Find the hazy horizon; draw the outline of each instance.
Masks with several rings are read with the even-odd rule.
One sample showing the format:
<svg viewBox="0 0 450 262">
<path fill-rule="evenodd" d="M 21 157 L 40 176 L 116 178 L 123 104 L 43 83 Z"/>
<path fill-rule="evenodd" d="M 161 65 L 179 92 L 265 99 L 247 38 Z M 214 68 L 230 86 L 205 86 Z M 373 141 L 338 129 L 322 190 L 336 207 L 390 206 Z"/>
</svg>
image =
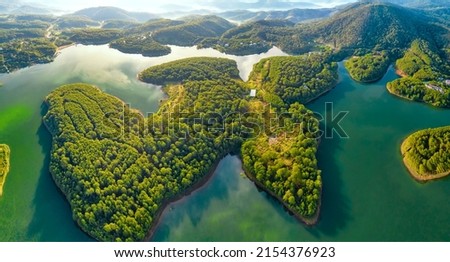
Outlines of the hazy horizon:
<svg viewBox="0 0 450 262">
<path fill-rule="evenodd" d="M 62 0 L 47 1 L 45 0 L 28 0 L 23 1 L 16 1 L 25 4 L 35 4 L 55 9 L 66 12 L 71 12 L 86 8 L 104 6 L 111 6 L 133 11 L 156 13 L 162 13 L 176 11 L 188 11 L 204 9 L 214 11 L 221 11 L 245 9 L 258 10 L 272 9 L 275 10 L 284 10 L 294 8 L 323 8 L 332 7 L 354 2 L 358 0 L 299 0 L 295 1 L 281 0 L 205 0 L 196 1 L 192 0 L 183 1 L 167 0 L 158 0 L 149 2 L 145 0 L 133 0 L 129 1 L 123 0 L 82 0 L 74 2 L 69 2 Z"/>
</svg>

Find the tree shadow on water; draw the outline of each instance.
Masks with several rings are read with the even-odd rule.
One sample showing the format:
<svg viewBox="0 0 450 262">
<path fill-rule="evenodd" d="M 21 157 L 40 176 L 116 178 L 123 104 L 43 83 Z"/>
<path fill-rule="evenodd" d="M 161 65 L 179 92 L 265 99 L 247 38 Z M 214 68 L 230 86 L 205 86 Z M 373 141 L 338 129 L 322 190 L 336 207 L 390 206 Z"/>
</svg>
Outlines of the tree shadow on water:
<svg viewBox="0 0 450 262">
<path fill-rule="evenodd" d="M 37 241 L 94 241 L 79 228 L 73 220 L 70 206 L 68 202 L 53 180 L 49 171 L 50 154 L 52 137 L 42 122 L 36 133 L 43 156 L 43 161 L 40 173 L 32 206 L 34 213 L 32 221 L 30 222 L 27 234 L 29 239 Z M 44 102 L 41 106 L 41 117 L 47 112 L 47 107 Z"/>
<path fill-rule="evenodd" d="M 348 223 L 352 220 L 351 214 L 350 200 L 343 190 L 344 183 L 343 180 L 343 175 L 335 156 L 338 155 L 337 151 L 341 150 L 341 138 L 335 138 L 331 139 L 323 139 L 319 148 L 317 156 L 319 164 L 319 167 L 322 171 L 322 179 L 323 183 L 321 209 L 318 224 L 312 227 L 307 228 L 307 231 L 320 240 L 321 240 L 323 236 L 332 238 L 333 241 L 340 240 L 339 233 L 347 227 Z"/>
<path fill-rule="evenodd" d="M 163 212 L 160 223 L 157 227 L 154 236 L 150 239 L 153 241 L 163 241 L 169 239 L 171 234 L 171 229 L 178 229 L 186 218 L 187 218 L 194 227 L 201 226 L 202 221 L 205 216 L 205 212 L 210 208 L 213 201 L 222 201 L 227 199 L 230 197 L 230 193 L 237 188 L 239 179 L 233 178 L 231 172 L 234 172 L 233 168 L 235 159 L 232 156 L 228 155 L 222 159 L 207 182 L 198 189 L 181 199 L 167 206 Z M 195 236 L 191 236 L 193 241 L 196 241 Z"/>
</svg>

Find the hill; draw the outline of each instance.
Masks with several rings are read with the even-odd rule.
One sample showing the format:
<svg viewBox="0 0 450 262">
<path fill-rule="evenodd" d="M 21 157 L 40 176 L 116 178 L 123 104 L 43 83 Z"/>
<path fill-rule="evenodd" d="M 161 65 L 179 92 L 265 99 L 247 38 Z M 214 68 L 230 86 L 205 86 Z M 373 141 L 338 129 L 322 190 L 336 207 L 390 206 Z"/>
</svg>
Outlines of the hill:
<svg viewBox="0 0 450 262">
<path fill-rule="evenodd" d="M 64 15 L 57 18 L 56 24 L 59 29 L 80 28 L 95 26 L 99 26 L 101 24 L 100 23 L 89 18 L 85 16 Z"/>
<path fill-rule="evenodd" d="M 399 5 L 410 7 L 420 8 L 429 7 L 441 6 L 445 6 L 449 4 L 448 0 L 384 0 L 384 1 Z"/>
<path fill-rule="evenodd" d="M 441 22 L 428 12 L 412 9 L 390 4 L 380 3 L 359 3 L 350 6 L 332 17 L 326 20 L 311 25 L 305 26 L 304 30 L 311 30 L 312 37 L 316 38 L 318 43 L 328 45 L 338 49 L 350 48 L 354 49 L 358 48 L 384 50 L 389 50 L 395 48 L 408 48 L 415 39 L 421 38 L 440 46 L 445 42 L 443 38 L 449 31 Z"/>
<path fill-rule="evenodd" d="M 447 81 L 450 77 L 450 67 L 448 64 L 448 58 L 444 58 L 440 56 L 440 52 L 431 46 L 428 42 L 421 40 L 415 40 L 401 59 L 397 60 L 396 64 L 397 72 L 404 77 L 390 82 L 387 86 L 388 90 L 393 94 L 413 101 L 424 102 L 437 107 L 450 107 L 450 87 Z"/>
<path fill-rule="evenodd" d="M 198 16 L 186 19 L 181 24 L 164 28 L 157 31 L 153 34 L 153 38 L 157 41 L 163 44 L 190 46 L 196 44 L 205 38 L 210 37 L 218 37 L 228 30 L 234 27 L 234 25 L 228 21 L 217 16 Z"/>
<path fill-rule="evenodd" d="M 10 11 L 11 14 L 51 14 L 52 12 L 52 10 L 48 8 L 35 6 L 26 4 L 28 5 L 23 5 L 17 8 Z"/>
<path fill-rule="evenodd" d="M 284 1 L 262 0 L 256 1 L 233 1 L 232 3 L 242 9 L 253 10 L 283 10 L 297 8 L 317 8 L 321 7 L 313 3 L 294 1 Z M 212 1 L 211 5 L 219 9 L 224 10 L 230 10 L 230 2 L 226 1 Z"/>
<path fill-rule="evenodd" d="M 186 22 L 175 20 L 173 20 L 161 18 L 159 19 L 153 19 L 146 22 L 130 30 L 130 34 L 140 34 L 152 32 L 165 28 L 180 25 L 185 23 Z"/>
<path fill-rule="evenodd" d="M 285 11 L 264 11 L 254 12 L 246 10 L 230 11 L 219 13 L 218 15 L 225 18 L 233 21 L 246 22 L 256 21 L 263 20 L 287 20 L 296 23 L 329 17 L 332 13 L 336 11 L 335 9 L 330 9 L 293 9 Z"/>
<path fill-rule="evenodd" d="M 144 22 L 151 19 L 157 18 L 157 15 L 141 12 L 131 12 L 115 7 L 104 6 L 100 7 L 96 7 L 83 9 L 72 14 L 78 16 L 85 16 L 93 20 L 97 21 L 116 20 L 137 21 Z"/>
<path fill-rule="evenodd" d="M 245 23 L 237 27 L 231 29 L 224 33 L 220 38 L 212 39 L 206 39 L 199 44 L 199 47 L 211 47 L 225 53 L 236 55 L 247 55 L 260 53 L 268 51 L 274 45 L 280 48 L 285 52 L 291 54 L 301 54 L 312 50 L 312 41 L 300 36 L 299 32 L 292 22 L 285 20 L 262 20 L 260 21 Z"/>
</svg>

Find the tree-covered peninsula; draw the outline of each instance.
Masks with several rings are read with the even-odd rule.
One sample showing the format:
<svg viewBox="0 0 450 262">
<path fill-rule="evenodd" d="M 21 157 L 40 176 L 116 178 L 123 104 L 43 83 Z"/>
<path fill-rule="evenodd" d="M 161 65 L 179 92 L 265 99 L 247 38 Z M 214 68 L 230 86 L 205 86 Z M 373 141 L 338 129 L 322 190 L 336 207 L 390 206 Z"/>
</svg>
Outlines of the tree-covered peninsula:
<svg viewBox="0 0 450 262">
<path fill-rule="evenodd" d="M 171 53 L 171 48 L 167 46 L 161 44 L 157 42 L 149 35 L 134 35 L 125 37 L 112 41 L 109 45 L 110 47 L 118 50 L 124 53 L 135 54 L 141 54 L 147 57 L 154 57 L 167 55 Z"/>
<path fill-rule="evenodd" d="M 190 58 L 149 68 L 140 74 L 140 79 L 151 83 L 165 85 L 164 89 L 168 96 L 162 103 L 157 113 L 145 117 L 116 98 L 101 92 L 98 88 L 83 84 L 74 84 L 61 87 L 52 92 L 46 99 L 49 109 L 43 120 L 53 137 L 50 170 L 54 179 L 71 204 L 74 218 L 83 230 L 98 240 L 111 241 L 134 241 L 144 239 L 168 202 L 179 197 L 212 174 L 218 161 L 230 153 L 241 153 L 248 176 L 280 201 L 306 223 L 313 224 L 317 221 L 320 205 L 321 177 L 315 154 L 318 144 L 318 122 L 309 110 L 297 102 L 287 103 L 283 106 L 273 107 L 266 100 L 249 96 L 250 88 L 258 88 L 258 92 L 263 92 L 262 88 L 243 82 L 239 77 L 235 61 L 219 58 Z M 313 79 L 320 78 L 313 71 L 301 72 L 304 78 Z M 279 121 L 269 121 L 274 115 L 279 116 Z M 300 60 L 302 64 L 309 60 Z"/>
<path fill-rule="evenodd" d="M 439 50 L 429 43 L 423 40 L 417 40 L 412 43 L 411 48 L 406 51 L 404 56 L 396 62 L 397 73 L 403 77 L 388 83 L 387 88 L 389 92 L 400 97 L 414 101 L 423 102 L 438 107 L 450 107 L 450 67 Z"/>
<path fill-rule="evenodd" d="M 419 131 L 412 134 L 405 139 L 401 147 L 401 151 L 403 156 L 403 160 L 411 175 L 417 180 L 422 182 L 442 178 L 450 174 L 450 156 L 448 149 L 450 146 L 450 127 L 443 127 L 439 128 L 429 129 Z"/>
<path fill-rule="evenodd" d="M 308 55 L 287 57 L 274 57 L 263 59 L 253 67 L 255 68 L 250 75 L 249 82 L 252 86 L 260 90 L 260 96 L 267 102 L 275 106 L 285 107 L 293 102 L 307 103 L 335 87 L 338 81 L 337 64 L 329 61 L 326 55 L 317 53 Z"/>
<path fill-rule="evenodd" d="M 37 38 L 35 39 L 25 39 L 10 41 L 6 43 L 0 43 L 0 50 L 2 51 L 0 54 L 0 73 L 8 73 L 19 69 L 37 64 L 49 63 L 49 62 L 53 61 L 55 52 L 57 48 L 54 43 L 45 39 Z"/>
<path fill-rule="evenodd" d="M 367 83 L 374 82 L 382 78 L 386 72 L 390 64 L 390 60 L 386 53 L 374 54 L 370 53 L 363 56 L 354 56 L 345 62 L 345 67 L 349 72 L 351 77 L 355 80 L 360 82 Z"/>
<path fill-rule="evenodd" d="M 10 168 L 10 149 L 8 145 L 4 144 L 0 144 L 0 198 L 3 194 L 3 187 L 5 183 L 7 175 L 8 175 Z"/>
<path fill-rule="evenodd" d="M 229 59 L 221 58 L 197 57 L 193 58 L 182 59 L 171 62 L 165 63 L 161 65 L 149 68 L 139 74 L 139 78 L 141 81 L 159 85 L 165 85 L 173 83 L 179 83 L 183 82 L 213 79 L 227 78 L 239 79 L 239 72 L 234 61 Z"/>
</svg>

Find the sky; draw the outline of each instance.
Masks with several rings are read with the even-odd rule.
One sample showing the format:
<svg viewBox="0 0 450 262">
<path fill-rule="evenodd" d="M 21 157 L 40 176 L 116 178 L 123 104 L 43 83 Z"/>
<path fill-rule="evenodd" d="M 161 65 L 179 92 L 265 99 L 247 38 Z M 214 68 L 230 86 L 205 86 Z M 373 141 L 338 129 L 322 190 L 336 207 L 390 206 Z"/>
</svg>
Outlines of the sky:
<svg viewBox="0 0 450 262">
<path fill-rule="evenodd" d="M 60 0 L 22 0 L 25 2 L 29 2 L 36 3 L 66 11 L 73 11 L 89 7 L 106 6 L 116 6 L 131 11 L 140 11 L 154 13 L 166 12 L 178 9 L 184 10 L 209 9 L 216 11 L 226 9 L 232 10 L 243 9 L 246 3 L 254 3 L 259 0 L 185 0 L 181 1 L 171 0 L 78 0 L 74 1 Z M 312 4 L 318 7 L 330 7 L 357 1 L 355 0 L 265 0 L 268 4 L 284 3 L 288 2 L 293 3 L 299 2 Z M 310 7 L 312 6 L 305 5 L 305 7 Z"/>
</svg>

